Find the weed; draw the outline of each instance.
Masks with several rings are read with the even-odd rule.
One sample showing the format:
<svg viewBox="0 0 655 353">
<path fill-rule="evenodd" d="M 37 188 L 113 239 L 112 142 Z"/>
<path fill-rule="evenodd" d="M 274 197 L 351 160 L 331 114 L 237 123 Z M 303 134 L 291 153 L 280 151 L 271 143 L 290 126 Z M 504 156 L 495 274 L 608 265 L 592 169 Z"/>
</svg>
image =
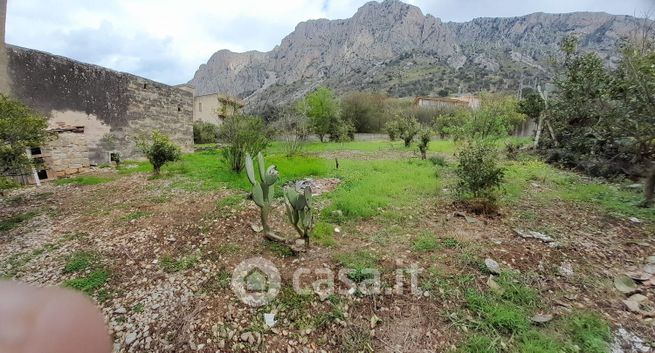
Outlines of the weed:
<svg viewBox="0 0 655 353">
<path fill-rule="evenodd" d="M 243 195 L 231 195 L 223 198 L 217 201 L 217 206 L 220 208 L 235 208 L 235 207 L 243 202 L 245 198 Z"/>
<path fill-rule="evenodd" d="M 340 347 L 342 352 L 349 353 L 374 352 L 372 345 L 372 341 L 369 329 L 365 327 L 355 326 L 349 326 L 347 329 L 343 330 L 340 336 Z"/>
<path fill-rule="evenodd" d="M 334 228 L 332 225 L 325 222 L 317 222 L 311 235 L 312 241 L 317 244 L 324 247 L 328 247 L 334 245 L 336 242 L 334 238 Z"/>
<path fill-rule="evenodd" d="M 160 266 L 165 272 L 170 273 L 174 273 L 187 270 L 192 269 L 199 260 L 197 256 L 185 256 L 177 259 L 169 255 L 164 255 L 159 261 Z"/>
<path fill-rule="evenodd" d="M 466 295 L 467 306 L 477 314 L 480 320 L 481 328 L 491 328 L 503 333 L 516 333 L 524 331 L 528 328 L 530 323 L 525 309 L 517 305 L 507 302 L 495 299 L 489 295 L 481 294 L 471 290 Z"/>
<path fill-rule="evenodd" d="M 517 346 L 519 352 L 524 353 L 559 353 L 564 351 L 564 345 L 555 338 L 543 333 L 532 330 L 520 335 Z"/>
<path fill-rule="evenodd" d="M 82 291 L 88 295 L 93 295 L 108 281 L 109 277 L 109 273 L 106 269 L 102 268 L 97 268 L 87 275 L 83 277 L 69 280 L 64 283 L 64 286 L 67 287 Z"/>
<path fill-rule="evenodd" d="M 491 338 L 486 336 L 475 334 L 467 339 L 463 346 L 459 348 L 457 352 L 466 353 L 495 353 L 499 352 L 497 345 L 497 340 Z"/>
<path fill-rule="evenodd" d="M 343 267 L 351 270 L 347 277 L 356 282 L 360 282 L 366 279 L 372 278 L 372 274 L 367 272 L 368 269 L 375 269 L 378 264 L 378 256 L 368 251 L 359 250 L 358 251 L 336 255 L 336 259 Z"/>
<path fill-rule="evenodd" d="M 429 160 L 433 165 L 441 167 L 445 167 L 449 165 L 448 164 L 444 157 L 440 156 L 433 156 L 429 157 Z"/>
<path fill-rule="evenodd" d="M 580 347 L 582 352 L 595 353 L 604 353 L 608 351 L 609 347 L 608 343 L 611 338 L 611 332 L 609 324 L 597 314 L 593 313 L 578 312 L 565 319 L 564 324 L 564 329 L 570 336 L 574 344 Z"/>
<path fill-rule="evenodd" d="M 222 244 L 217 247 L 216 252 L 220 255 L 231 255 L 236 254 L 240 251 L 240 247 L 239 246 L 235 244 L 228 243 L 226 244 Z"/>
<path fill-rule="evenodd" d="M 63 273 L 67 274 L 80 272 L 88 269 L 93 263 L 94 259 L 97 255 L 91 252 L 87 251 L 79 251 L 72 254 L 68 257 L 64 266 Z"/>
<path fill-rule="evenodd" d="M 17 227 L 21 224 L 35 217 L 38 214 L 35 212 L 28 212 L 20 214 L 1 220 L 0 221 L 0 232 L 7 232 Z"/>
<path fill-rule="evenodd" d="M 136 313 L 142 313 L 144 311 L 145 307 L 143 303 L 138 303 L 132 307 L 132 311 Z"/>
<path fill-rule="evenodd" d="M 109 182 L 113 180 L 113 178 L 106 177 L 92 176 L 77 176 L 79 177 L 61 179 L 57 179 L 54 181 L 55 185 L 69 185 L 82 186 L 95 185 Z"/>
<path fill-rule="evenodd" d="M 278 256 L 282 258 L 290 257 L 294 255 L 294 253 L 292 249 L 288 246 L 274 241 L 266 240 L 265 245 L 269 251 Z"/>
<path fill-rule="evenodd" d="M 438 240 L 434 234 L 430 232 L 424 232 L 417 237 L 412 244 L 412 250 L 419 252 L 430 252 L 440 248 L 440 244 Z"/>
<path fill-rule="evenodd" d="M 121 221 L 125 222 L 129 222 L 137 220 L 141 218 L 147 217 L 150 216 L 150 213 L 142 211 L 135 211 L 120 218 Z"/>
<path fill-rule="evenodd" d="M 231 273 L 225 270 L 226 269 L 221 269 L 219 272 L 211 277 L 200 286 L 202 293 L 213 293 L 228 289 L 231 283 Z"/>
</svg>

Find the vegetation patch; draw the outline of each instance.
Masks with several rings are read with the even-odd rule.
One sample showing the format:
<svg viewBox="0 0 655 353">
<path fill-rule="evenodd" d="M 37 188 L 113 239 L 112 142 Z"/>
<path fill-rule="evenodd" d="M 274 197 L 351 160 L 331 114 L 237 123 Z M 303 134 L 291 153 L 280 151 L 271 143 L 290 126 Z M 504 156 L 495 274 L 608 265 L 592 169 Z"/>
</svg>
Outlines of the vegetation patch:
<svg viewBox="0 0 655 353">
<path fill-rule="evenodd" d="M 373 274 L 367 272 L 371 269 L 377 270 L 378 264 L 378 256 L 371 252 L 362 250 L 352 252 L 339 254 L 334 257 L 340 264 L 343 267 L 351 270 L 347 277 L 356 282 L 360 282 L 364 280 L 372 278 Z"/>
<path fill-rule="evenodd" d="M 38 214 L 35 212 L 28 212 L 20 214 L 1 220 L 0 221 L 0 232 L 7 232 L 17 227 L 21 224 L 35 217 Z"/>
<path fill-rule="evenodd" d="M 177 258 L 169 255 L 164 255 L 159 260 L 160 269 L 161 267 L 165 272 L 170 273 L 174 273 L 182 271 L 188 270 L 194 267 L 199 260 L 197 256 L 190 255 Z"/>
<path fill-rule="evenodd" d="M 77 176 L 79 177 L 65 178 L 61 179 L 57 179 L 54 181 L 55 185 L 65 185 L 84 186 L 101 184 L 109 182 L 114 179 L 109 177 L 91 176 Z"/>
</svg>

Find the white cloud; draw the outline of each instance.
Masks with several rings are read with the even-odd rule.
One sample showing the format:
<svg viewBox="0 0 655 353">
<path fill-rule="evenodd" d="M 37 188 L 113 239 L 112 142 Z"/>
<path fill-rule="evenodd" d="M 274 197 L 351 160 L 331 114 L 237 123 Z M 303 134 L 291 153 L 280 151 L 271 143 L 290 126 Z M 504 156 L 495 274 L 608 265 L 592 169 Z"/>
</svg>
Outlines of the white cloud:
<svg viewBox="0 0 655 353">
<path fill-rule="evenodd" d="M 9 0 L 7 27 L 7 42 L 71 57 L 75 59 L 133 73 L 171 84 L 188 81 L 199 65 L 207 61 L 211 54 L 220 49 L 229 49 L 235 51 L 257 50 L 266 51 L 271 49 L 301 21 L 319 18 L 349 18 L 367 0 L 289 0 L 281 1 L 259 0 L 184 0 L 114 0 L 96 1 L 74 0 Z M 651 4 L 652 0 L 550 0 L 536 1 L 514 0 L 477 0 L 473 1 L 447 0 L 408 0 L 422 8 L 423 12 L 439 17 L 446 21 L 462 21 L 481 16 L 513 16 L 534 12 L 603 11 L 620 14 L 641 14 L 648 9 L 655 11 Z"/>
</svg>

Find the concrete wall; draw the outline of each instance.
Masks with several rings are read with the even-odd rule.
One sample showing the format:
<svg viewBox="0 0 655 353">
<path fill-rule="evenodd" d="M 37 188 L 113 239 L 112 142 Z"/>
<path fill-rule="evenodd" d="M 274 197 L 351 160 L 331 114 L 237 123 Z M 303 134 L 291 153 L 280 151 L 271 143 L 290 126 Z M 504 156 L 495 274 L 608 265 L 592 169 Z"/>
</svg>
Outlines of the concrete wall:
<svg viewBox="0 0 655 353">
<path fill-rule="evenodd" d="M 92 163 L 109 162 L 110 152 L 119 152 L 123 159 L 140 157 L 135 147 L 135 139 L 142 134 L 148 134 L 154 130 L 158 130 L 168 135 L 185 150 L 191 150 L 193 143 L 192 123 L 193 119 L 193 95 L 189 92 L 136 76 L 111 70 L 43 52 L 14 46 L 7 46 L 9 78 L 11 82 L 10 89 L 12 95 L 34 109 L 48 116 L 51 126 L 85 126 L 84 134 L 89 147 L 89 158 Z"/>
</svg>

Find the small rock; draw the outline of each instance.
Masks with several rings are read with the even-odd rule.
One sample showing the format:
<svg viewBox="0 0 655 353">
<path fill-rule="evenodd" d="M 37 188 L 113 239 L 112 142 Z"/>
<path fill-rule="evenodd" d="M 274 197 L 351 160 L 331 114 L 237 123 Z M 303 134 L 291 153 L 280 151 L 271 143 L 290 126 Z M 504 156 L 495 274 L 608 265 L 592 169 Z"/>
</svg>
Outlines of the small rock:
<svg viewBox="0 0 655 353">
<path fill-rule="evenodd" d="M 264 319 L 267 326 L 272 328 L 276 324 L 275 315 L 276 314 L 270 313 L 265 313 L 264 315 Z"/>
<path fill-rule="evenodd" d="M 128 346 L 132 344 L 137 338 L 137 334 L 133 332 L 126 335 L 125 340 L 125 345 Z"/>
<path fill-rule="evenodd" d="M 495 261 L 492 259 L 488 258 L 484 260 L 486 266 L 490 273 L 498 275 L 502 272 L 501 271 L 499 264 Z"/>
<path fill-rule="evenodd" d="M 340 234 L 341 232 L 341 228 L 339 227 L 335 227 L 334 229 L 334 233 L 336 234 Z"/>
<path fill-rule="evenodd" d="M 639 219 L 635 217 L 631 217 L 630 216 L 629 221 L 634 224 L 639 224 L 643 222 Z"/>
<path fill-rule="evenodd" d="M 536 323 L 546 323 L 552 320 L 553 319 L 553 315 L 549 314 L 543 314 L 545 315 L 539 314 L 532 316 L 530 320 Z"/>
<path fill-rule="evenodd" d="M 563 263 L 562 263 L 558 269 L 559 273 L 559 274 L 565 277 L 571 277 L 575 274 L 571 263 L 567 262 Z"/>
<path fill-rule="evenodd" d="M 127 312 L 125 308 L 124 307 L 121 307 L 117 308 L 114 312 L 117 314 L 125 314 Z"/>
<path fill-rule="evenodd" d="M 252 223 L 250 225 L 252 230 L 256 233 L 259 233 L 263 231 L 263 227 L 259 225 Z"/>
</svg>

